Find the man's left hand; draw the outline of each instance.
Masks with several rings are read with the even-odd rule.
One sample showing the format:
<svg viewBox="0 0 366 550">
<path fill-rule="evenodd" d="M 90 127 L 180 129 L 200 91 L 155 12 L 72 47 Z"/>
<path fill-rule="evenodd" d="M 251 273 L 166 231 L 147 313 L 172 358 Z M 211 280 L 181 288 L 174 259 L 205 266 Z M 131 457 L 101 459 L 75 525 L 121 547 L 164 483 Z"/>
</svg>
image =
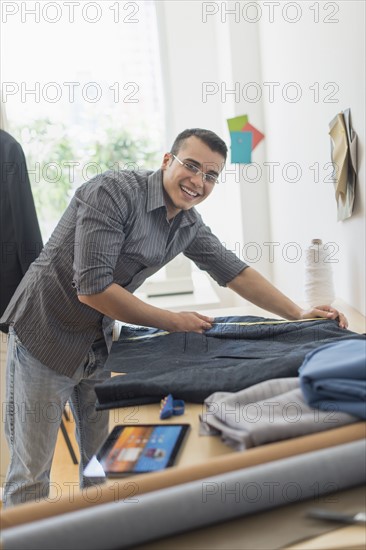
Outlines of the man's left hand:
<svg viewBox="0 0 366 550">
<path fill-rule="evenodd" d="M 332 319 L 338 319 L 340 328 L 348 328 L 348 323 L 347 319 L 344 314 L 340 312 L 336 309 L 330 306 L 326 305 L 320 305 L 322 306 L 317 306 L 307 310 L 302 310 L 301 319 L 304 319 L 318 317 Z"/>
</svg>

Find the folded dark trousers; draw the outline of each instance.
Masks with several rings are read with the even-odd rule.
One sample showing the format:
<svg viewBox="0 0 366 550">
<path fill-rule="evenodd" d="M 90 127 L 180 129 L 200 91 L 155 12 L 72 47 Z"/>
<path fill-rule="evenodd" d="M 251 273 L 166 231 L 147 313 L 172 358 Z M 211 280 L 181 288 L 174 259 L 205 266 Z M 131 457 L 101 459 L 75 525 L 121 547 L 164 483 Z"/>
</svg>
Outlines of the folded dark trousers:
<svg viewBox="0 0 366 550">
<path fill-rule="evenodd" d="M 301 322 L 287 322 L 252 316 L 235 317 L 217 317 L 212 328 L 203 334 L 191 333 L 171 333 L 144 327 L 122 327 L 119 340 L 114 343 L 106 366 L 111 372 L 128 373 L 116 376 L 96 387 L 97 409 L 103 409 L 159 402 L 167 394 L 172 393 L 174 398 L 199 403 L 216 391 L 236 392 L 268 379 L 298 376 L 298 371 L 307 353 L 331 341 L 350 338 L 366 338 L 345 329 L 340 329 L 337 321 L 324 319 Z"/>
</svg>

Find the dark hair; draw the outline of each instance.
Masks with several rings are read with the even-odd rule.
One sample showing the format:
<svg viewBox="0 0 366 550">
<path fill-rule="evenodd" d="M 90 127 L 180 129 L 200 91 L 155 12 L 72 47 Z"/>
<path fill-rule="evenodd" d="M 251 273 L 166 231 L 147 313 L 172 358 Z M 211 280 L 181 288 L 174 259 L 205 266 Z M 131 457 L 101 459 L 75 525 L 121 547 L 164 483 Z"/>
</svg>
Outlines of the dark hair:
<svg viewBox="0 0 366 550">
<path fill-rule="evenodd" d="M 197 128 L 193 128 L 191 129 L 187 129 L 181 132 L 176 138 L 172 146 L 171 151 L 172 154 L 177 155 L 177 154 L 185 140 L 191 136 L 195 136 L 207 145 L 213 152 L 217 152 L 221 154 L 224 158 L 226 160 L 228 150 L 226 145 L 224 141 L 218 136 L 213 132 L 209 130 Z"/>
</svg>

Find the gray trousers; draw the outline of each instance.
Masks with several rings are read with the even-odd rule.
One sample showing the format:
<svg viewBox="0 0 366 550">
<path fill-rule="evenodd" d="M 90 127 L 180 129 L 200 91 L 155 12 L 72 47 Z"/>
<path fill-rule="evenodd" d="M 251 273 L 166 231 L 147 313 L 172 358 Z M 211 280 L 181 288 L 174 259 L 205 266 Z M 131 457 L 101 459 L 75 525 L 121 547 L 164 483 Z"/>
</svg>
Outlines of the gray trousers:
<svg viewBox="0 0 366 550">
<path fill-rule="evenodd" d="M 108 434 L 108 412 L 95 410 L 96 397 L 94 387 L 96 383 L 101 383 L 109 377 L 110 373 L 104 371 L 104 364 L 109 355 L 103 339 L 93 344 L 87 356 L 72 378 L 57 373 L 34 358 L 20 341 L 14 330 L 10 328 L 9 334 L 7 363 L 6 418 L 5 431 L 10 451 L 10 463 L 4 488 L 4 506 L 9 506 L 30 501 L 38 501 L 49 496 L 50 473 L 58 432 L 66 402 L 69 401 L 76 424 L 76 434 L 81 456 L 79 475 L 81 488 L 89 483 L 83 476 L 83 470 Z M 70 489 L 65 486 L 58 488 L 58 492 Z"/>
</svg>

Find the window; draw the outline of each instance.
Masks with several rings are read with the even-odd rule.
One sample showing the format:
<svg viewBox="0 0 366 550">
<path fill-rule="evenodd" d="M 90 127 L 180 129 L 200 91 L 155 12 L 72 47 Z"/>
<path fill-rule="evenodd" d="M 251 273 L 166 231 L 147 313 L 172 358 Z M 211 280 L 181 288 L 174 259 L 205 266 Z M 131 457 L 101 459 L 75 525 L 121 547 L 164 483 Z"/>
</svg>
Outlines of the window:
<svg viewBox="0 0 366 550">
<path fill-rule="evenodd" d="M 10 7 L 3 11 L 2 48 L 2 100 L 6 107 L 9 131 L 21 144 L 25 152 L 34 196 L 43 237 L 47 240 L 76 188 L 99 172 L 115 168 L 154 168 L 159 165 L 163 141 L 164 121 L 163 96 L 155 10 L 155 3 L 150 1 L 128 2 L 27 2 L 8 2 Z"/>
</svg>

